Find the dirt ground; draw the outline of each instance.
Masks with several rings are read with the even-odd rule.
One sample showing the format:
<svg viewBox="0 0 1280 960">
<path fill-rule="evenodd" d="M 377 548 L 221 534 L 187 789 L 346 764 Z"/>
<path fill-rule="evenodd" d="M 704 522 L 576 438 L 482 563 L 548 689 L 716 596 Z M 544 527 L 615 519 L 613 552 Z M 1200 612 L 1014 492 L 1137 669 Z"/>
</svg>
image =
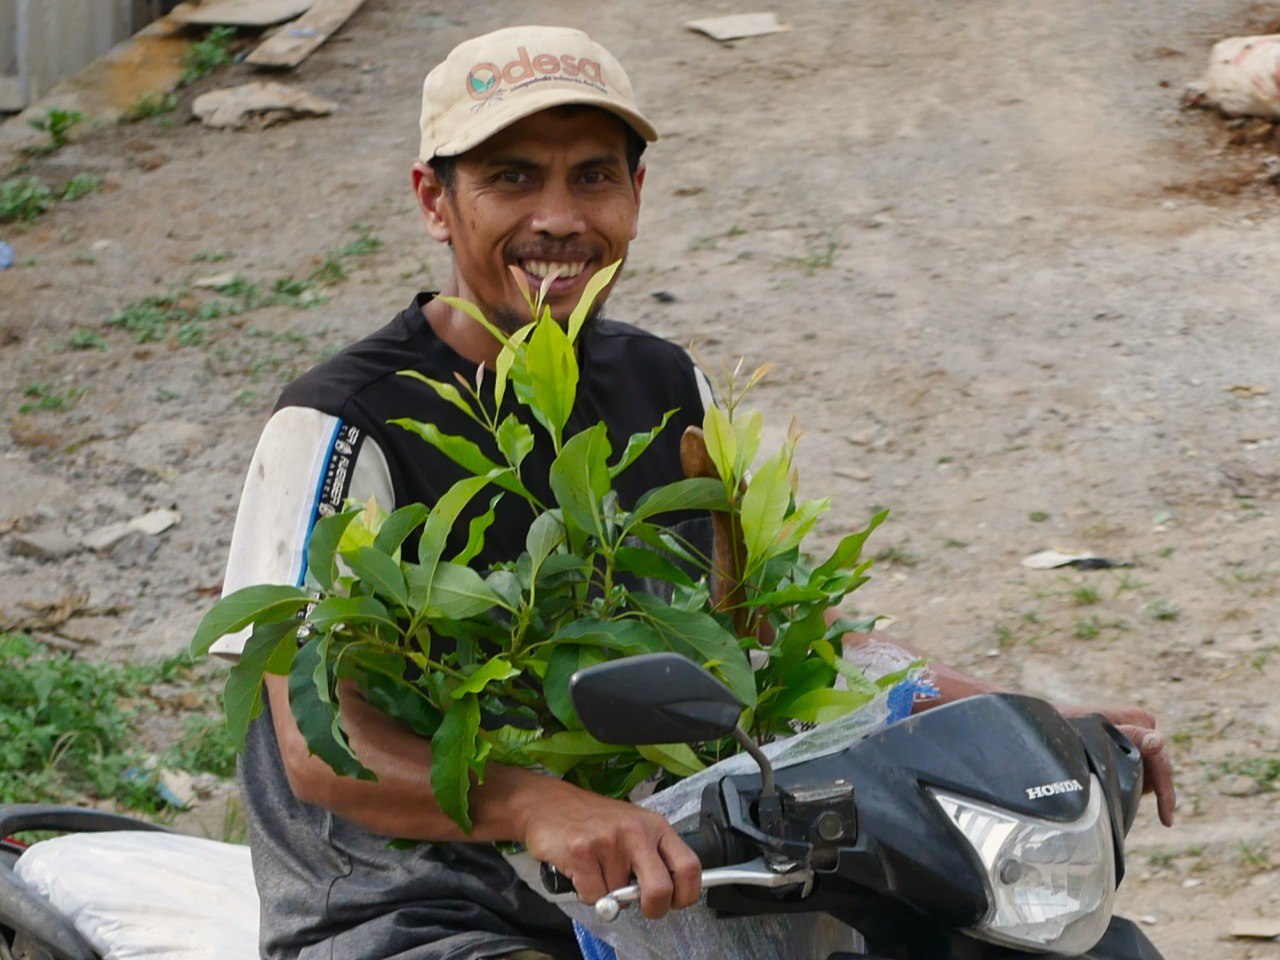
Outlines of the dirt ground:
<svg viewBox="0 0 1280 960">
<path fill-rule="evenodd" d="M 651 148 L 640 235 L 609 312 L 696 347 L 709 364 L 775 362 L 756 398 L 780 439 L 793 413 L 803 424 L 802 490 L 835 500 L 822 534 L 828 543 L 884 505 L 893 517 L 874 539 L 881 561 L 857 608 L 894 617 L 893 631 L 978 674 L 1065 702 L 1138 701 L 1154 711 L 1173 740 L 1181 798 L 1177 827 L 1163 830 L 1148 806 L 1131 836 L 1122 902 L 1170 960 L 1280 958 L 1280 942 L 1230 939 L 1233 920 L 1280 917 L 1280 654 L 1274 621 L 1280 578 L 1276 515 L 1280 194 L 1265 178 L 1272 134 L 1179 109 L 1179 89 L 1200 73 L 1213 40 L 1263 28 L 1280 8 L 1203 0 L 1084 0 L 1071 4 L 795 0 L 782 15 L 789 32 L 722 45 L 681 28 L 689 18 L 737 11 L 731 2 L 508 2 L 498 14 L 454 1 L 369 0 L 345 30 L 286 79 L 340 104 L 334 115 L 253 132 L 214 132 L 190 121 L 191 96 L 251 74 L 232 66 L 186 91 L 169 117 L 87 132 L 31 169 L 52 182 L 89 171 L 106 189 L 0 234 L 16 250 L 16 267 L 0 273 L 0 531 L 0 614 L 8 621 L 78 593 L 88 607 L 54 631 L 86 656 L 149 657 L 183 648 L 218 585 L 243 472 L 276 393 L 292 374 L 385 320 L 445 276 L 446 256 L 424 236 L 408 189 L 421 77 L 457 40 L 506 23 L 553 21 L 584 27 L 618 54 L 665 138 Z M 192 281 L 230 271 L 269 294 L 278 281 L 308 278 L 332 260 L 346 277 L 320 289 L 235 315 L 149 325 L 139 302 L 166 294 L 188 312 L 252 300 L 196 288 Z M 85 534 L 163 506 L 182 513 L 172 530 L 53 560 L 16 555 L 18 538 L 38 533 Z M 1044 547 L 1097 554 L 1128 565 L 1109 570 L 1029 571 L 1019 560 Z M 105 323 L 127 311 L 135 330 Z"/>
</svg>

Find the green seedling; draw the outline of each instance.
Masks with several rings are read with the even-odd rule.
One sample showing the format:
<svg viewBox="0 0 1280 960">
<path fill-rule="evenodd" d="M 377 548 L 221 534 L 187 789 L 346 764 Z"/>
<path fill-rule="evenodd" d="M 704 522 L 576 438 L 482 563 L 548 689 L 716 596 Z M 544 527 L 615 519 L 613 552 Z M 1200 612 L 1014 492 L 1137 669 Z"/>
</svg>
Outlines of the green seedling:
<svg viewBox="0 0 1280 960">
<path fill-rule="evenodd" d="M 55 201 L 52 192 L 39 178 L 33 176 L 11 178 L 0 182 L 0 222 L 30 222 L 49 209 Z"/>
</svg>

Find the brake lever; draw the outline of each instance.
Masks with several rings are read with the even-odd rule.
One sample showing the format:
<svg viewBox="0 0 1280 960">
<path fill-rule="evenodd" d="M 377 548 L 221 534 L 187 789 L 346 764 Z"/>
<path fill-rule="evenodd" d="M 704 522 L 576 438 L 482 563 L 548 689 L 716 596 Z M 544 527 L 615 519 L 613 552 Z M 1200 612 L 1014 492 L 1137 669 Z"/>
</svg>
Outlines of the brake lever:
<svg viewBox="0 0 1280 960">
<path fill-rule="evenodd" d="M 715 887 L 737 885 L 773 889 L 801 885 L 801 897 L 807 897 L 811 891 L 814 877 L 813 871 L 809 869 L 794 869 L 789 872 L 778 872 L 769 868 L 762 857 L 745 863 L 706 870 L 702 872 L 702 888 L 707 889 Z M 636 883 L 613 891 L 596 901 L 594 907 L 597 917 L 603 922 L 611 922 L 617 918 L 624 907 L 640 899 L 641 889 Z"/>
</svg>

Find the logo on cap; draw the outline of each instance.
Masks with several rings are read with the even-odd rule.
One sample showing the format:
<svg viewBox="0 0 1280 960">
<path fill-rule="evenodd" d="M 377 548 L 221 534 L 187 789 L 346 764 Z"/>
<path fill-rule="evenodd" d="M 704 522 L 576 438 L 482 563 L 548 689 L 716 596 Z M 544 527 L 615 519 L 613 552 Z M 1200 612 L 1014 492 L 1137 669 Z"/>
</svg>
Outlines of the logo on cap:
<svg viewBox="0 0 1280 960">
<path fill-rule="evenodd" d="M 473 66 L 466 76 L 467 93 L 474 99 L 485 102 L 499 92 L 503 81 L 514 86 L 519 86 L 532 81 L 556 78 L 570 79 L 580 83 L 586 82 L 605 90 L 601 64 L 597 61 L 572 56 L 541 53 L 531 58 L 525 46 L 517 48 L 517 57 L 501 67 L 491 62 L 482 62 Z"/>
</svg>

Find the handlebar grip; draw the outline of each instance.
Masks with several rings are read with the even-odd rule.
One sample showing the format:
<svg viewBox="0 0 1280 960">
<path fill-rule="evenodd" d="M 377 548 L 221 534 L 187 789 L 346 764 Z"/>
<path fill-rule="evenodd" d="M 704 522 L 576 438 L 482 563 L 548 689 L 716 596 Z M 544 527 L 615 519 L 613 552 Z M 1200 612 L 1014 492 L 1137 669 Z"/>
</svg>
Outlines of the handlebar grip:
<svg viewBox="0 0 1280 960">
<path fill-rule="evenodd" d="M 680 839 L 688 845 L 703 865 L 704 869 L 721 865 L 722 856 L 719 841 L 696 829 L 679 835 Z M 561 873 L 551 864 L 543 862 L 540 866 L 540 878 L 544 889 L 551 895 L 571 893 L 575 890 L 572 880 Z"/>
</svg>

